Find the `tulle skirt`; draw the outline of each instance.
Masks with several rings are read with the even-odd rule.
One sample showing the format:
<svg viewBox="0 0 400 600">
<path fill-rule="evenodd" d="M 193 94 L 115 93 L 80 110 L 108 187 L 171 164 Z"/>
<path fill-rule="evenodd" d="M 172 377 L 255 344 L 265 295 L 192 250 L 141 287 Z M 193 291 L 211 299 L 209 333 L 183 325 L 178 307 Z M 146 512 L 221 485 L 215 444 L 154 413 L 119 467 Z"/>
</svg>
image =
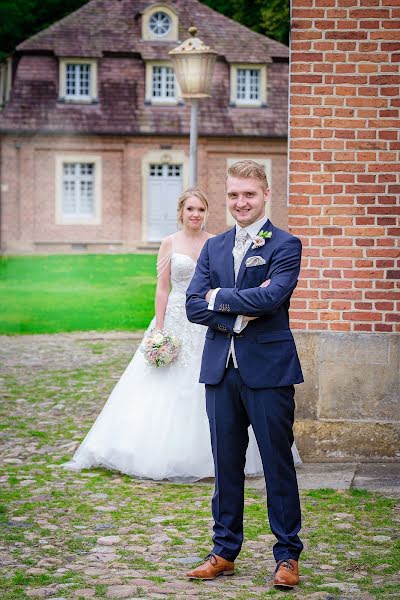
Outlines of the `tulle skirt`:
<svg viewBox="0 0 400 600">
<path fill-rule="evenodd" d="M 198 383 L 200 360 L 204 339 L 205 328 L 189 323 L 186 319 L 181 324 L 180 334 L 187 342 L 176 361 L 164 367 L 156 367 L 148 365 L 140 348 L 136 352 L 86 437 L 75 453 L 72 460 L 63 466 L 69 469 L 78 469 L 101 466 L 141 478 L 160 480 L 192 481 L 213 476 L 214 472 L 208 420 L 205 407 L 205 386 Z M 263 474 L 262 463 L 253 431 L 250 426 L 245 470 L 247 475 Z M 295 463 L 301 462 L 295 445 L 292 450 Z M 153 321 L 148 330 L 154 326 Z"/>
</svg>

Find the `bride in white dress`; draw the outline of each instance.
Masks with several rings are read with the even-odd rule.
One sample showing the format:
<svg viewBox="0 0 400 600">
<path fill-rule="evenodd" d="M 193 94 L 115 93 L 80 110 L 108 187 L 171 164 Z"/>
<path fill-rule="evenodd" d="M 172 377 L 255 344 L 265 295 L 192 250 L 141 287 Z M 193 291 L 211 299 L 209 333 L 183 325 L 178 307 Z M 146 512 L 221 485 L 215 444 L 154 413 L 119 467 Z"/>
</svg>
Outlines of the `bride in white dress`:
<svg viewBox="0 0 400 600">
<path fill-rule="evenodd" d="M 145 334 L 144 339 L 154 328 L 173 333 L 182 343 L 176 360 L 163 368 L 148 365 L 140 346 L 134 355 L 86 437 L 75 453 L 72 460 L 64 465 L 65 469 L 78 469 L 101 466 L 141 478 L 193 481 L 212 476 L 214 472 L 208 421 L 206 413 L 204 385 L 198 383 L 206 327 L 188 322 L 185 310 L 185 293 L 195 270 L 196 261 L 205 242 L 211 236 L 202 229 L 208 210 L 208 200 L 199 188 L 191 188 L 180 195 L 178 202 L 178 218 L 182 230 L 164 239 L 161 245 L 157 264 L 158 276 L 155 307 L 155 316 Z M 246 474 L 262 474 L 262 465 L 254 434 L 250 427 L 246 466 Z M 302 462 L 294 445 L 292 450 L 295 464 Z"/>
</svg>

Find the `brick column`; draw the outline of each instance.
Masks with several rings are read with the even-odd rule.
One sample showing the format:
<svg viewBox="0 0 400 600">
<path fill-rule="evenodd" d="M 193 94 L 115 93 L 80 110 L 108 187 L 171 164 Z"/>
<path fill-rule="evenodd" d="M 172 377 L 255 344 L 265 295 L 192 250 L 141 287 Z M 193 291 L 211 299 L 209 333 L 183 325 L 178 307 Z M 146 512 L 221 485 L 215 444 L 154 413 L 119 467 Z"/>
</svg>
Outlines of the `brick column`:
<svg viewBox="0 0 400 600">
<path fill-rule="evenodd" d="M 399 422 L 399 336 L 394 334 L 400 331 L 400 223 L 399 183 L 400 145 L 399 127 L 400 85 L 400 1 L 394 0 L 292 0 L 292 19 L 289 165 L 289 230 L 302 239 L 304 259 L 300 282 L 293 299 L 291 314 L 293 329 L 323 334 L 299 337 L 306 364 L 311 342 L 317 350 L 308 394 L 301 393 L 307 406 L 302 415 L 318 419 L 323 423 L 336 418 L 346 420 L 346 415 L 355 422 L 371 418 L 372 422 Z M 396 458 L 394 438 L 399 442 L 399 427 L 384 441 L 379 437 L 371 441 L 369 432 L 358 450 L 358 456 Z M 351 456 L 351 444 L 340 440 L 348 449 L 338 447 L 337 452 Z M 318 389 L 315 401 L 308 401 L 313 385 Z M 330 453 L 335 453 L 335 445 L 328 443 Z"/>
</svg>

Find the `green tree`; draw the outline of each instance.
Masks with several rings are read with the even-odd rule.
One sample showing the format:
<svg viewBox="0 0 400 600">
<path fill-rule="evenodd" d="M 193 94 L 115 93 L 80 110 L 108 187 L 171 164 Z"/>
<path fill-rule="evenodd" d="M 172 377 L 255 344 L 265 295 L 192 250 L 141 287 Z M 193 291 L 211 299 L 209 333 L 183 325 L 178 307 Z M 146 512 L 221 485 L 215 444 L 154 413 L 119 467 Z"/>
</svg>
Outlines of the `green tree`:
<svg viewBox="0 0 400 600">
<path fill-rule="evenodd" d="M 12 52 L 18 44 L 85 4 L 89 0 L 0 0 L 0 60 Z M 266 35 L 287 44 L 289 35 L 289 0 L 254 0 L 250 3 L 246 0 L 202 0 L 202 2 L 217 11 L 239 22 L 253 30 Z"/>
<path fill-rule="evenodd" d="M 265 5 L 261 10 L 260 14 L 261 18 L 261 32 L 268 36 L 273 38 L 287 45 L 289 44 L 290 22 L 290 0 L 268 0 L 268 2 L 264 2 Z"/>
<path fill-rule="evenodd" d="M 0 5 L 0 60 L 12 52 L 19 43 L 26 39 L 72 12 L 87 2 L 87 0 L 1 0 Z"/>
<path fill-rule="evenodd" d="M 290 0 L 254 0 L 250 3 L 246 0 L 202 0 L 202 2 L 221 13 L 239 22 L 249 28 L 288 45 L 289 41 L 290 21 Z"/>
</svg>

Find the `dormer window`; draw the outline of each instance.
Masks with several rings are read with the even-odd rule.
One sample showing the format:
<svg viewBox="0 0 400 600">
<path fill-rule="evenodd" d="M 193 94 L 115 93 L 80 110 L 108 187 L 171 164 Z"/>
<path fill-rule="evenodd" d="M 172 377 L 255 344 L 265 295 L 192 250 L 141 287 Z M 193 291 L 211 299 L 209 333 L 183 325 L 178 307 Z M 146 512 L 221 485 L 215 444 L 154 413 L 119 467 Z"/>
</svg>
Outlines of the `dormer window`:
<svg viewBox="0 0 400 600">
<path fill-rule="evenodd" d="M 167 41 L 178 41 L 178 15 L 172 6 L 159 3 L 148 6 L 142 14 L 142 39 L 162 42 Z"/>
<path fill-rule="evenodd" d="M 91 77 L 91 68 L 90 64 L 78 64 L 70 63 L 66 65 L 66 99 L 83 99 L 87 100 L 90 99 Z"/>
<path fill-rule="evenodd" d="M 236 83 L 237 89 L 237 100 L 251 103 L 260 101 L 260 69 L 237 69 L 237 79 Z"/>
<path fill-rule="evenodd" d="M 181 94 L 172 65 L 167 61 L 146 61 L 146 87 L 145 100 L 147 104 L 158 105 L 174 105 L 181 101 Z"/>
<path fill-rule="evenodd" d="M 59 96 L 60 100 L 68 102 L 78 102 L 85 103 L 92 102 L 97 100 L 97 62 L 92 59 L 61 59 L 60 63 Z"/>
<path fill-rule="evenodd" d="M 171 28 L 171 19 L 169 15 L 161 11 L 157 11 L 150 16 L 149 21 L 149 26 L 150 30 L 155 36 L 159 37 L 163 37 L 167 35 Z"/>
<path fill-rule="evenodd" d="M 152 82 L 152 100 L 169 101 L 176 101 L 175 80 L 175 75 L 172 67 L 161 65 L 153 65 Z"/>
<path fill-rule="evenodd" d="M 231 105 L 236 106 L 250 107 L 265 106 L 267 101 L 266 92 L 267 92 L 266 73 L 266 66 L 258 64 L 237 64 L 231 66 Z"/>
</svg>

